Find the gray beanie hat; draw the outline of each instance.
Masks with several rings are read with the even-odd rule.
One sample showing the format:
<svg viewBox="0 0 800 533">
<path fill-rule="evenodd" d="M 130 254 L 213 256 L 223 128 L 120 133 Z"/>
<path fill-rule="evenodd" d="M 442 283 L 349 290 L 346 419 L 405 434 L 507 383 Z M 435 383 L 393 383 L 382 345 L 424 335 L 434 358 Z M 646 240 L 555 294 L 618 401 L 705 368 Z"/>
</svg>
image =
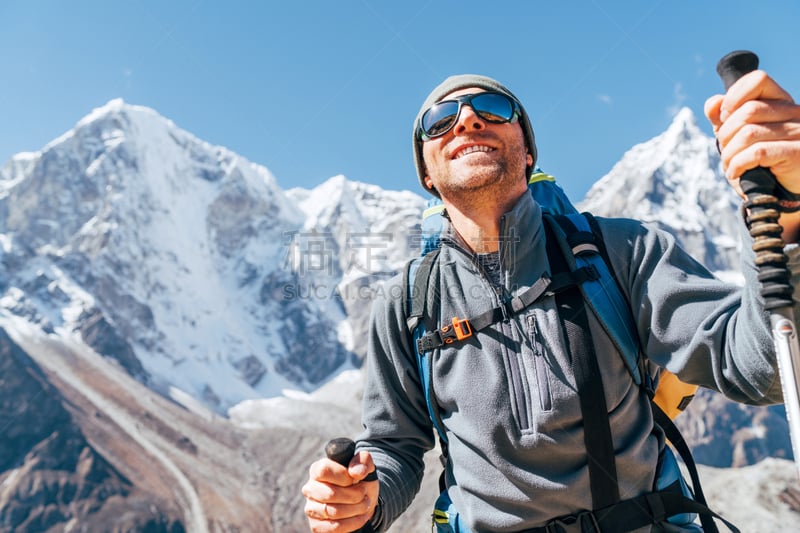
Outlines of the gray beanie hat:
<svg viewBox="0 0 800 533">
<path fill-rule="evenodd" d="M 467 88 L 480 88 L 486 90 L 500 92 L 510 97 L 518 103 L 521 115 L 519 122 L 523 131 L 525 143 L 533 159 L 533 164 L 528 170 L 535 166 L 537 158 L 537 152 L 534 135 L 528 115 L 523 106 L 511 91 L 494 79 L 480 75 L 464 74 L 449 77 L 432 91 L 422 105 L 414 122 L 413 139 L 413 147 L 418 178 L 422 186 L 425 190 L 438 197 L 440 195 L 433 189 L 428 189 L 424 183 L 425 169 L 422 152 L 422 141 L 418 136 L 417 132 L 423 113 L 432 105 L 454 91 Z"/>
</svg>

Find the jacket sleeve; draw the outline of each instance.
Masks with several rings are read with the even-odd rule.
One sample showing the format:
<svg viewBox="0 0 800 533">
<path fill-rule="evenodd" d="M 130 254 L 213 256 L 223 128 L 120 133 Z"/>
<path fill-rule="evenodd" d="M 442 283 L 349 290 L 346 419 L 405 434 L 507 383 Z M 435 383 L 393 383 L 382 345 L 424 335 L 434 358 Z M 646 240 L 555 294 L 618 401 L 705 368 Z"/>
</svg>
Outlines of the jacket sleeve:
<svg viewBox="0 0 800 533">
<path fill-rule="evenodd" d="M 435 441 L 424 395 L 421 389 L 415 354 L 403 315 L 403 288 L 398 278 L 393 278 L 380 288 L 371 312 L 366 377 L 362 417 L 364 431 L 359 438 L 358 449 L 370 451 L 376 465 L 380 483 L 380 531 L 384 531 L 409 506 L 420 487 L 424 471 L 423 454 L 434 446 Z"/>
<path fill-rule="evenodd" d="M 684 381 L 713 389 L 738 402 L 759 405 L 781 403 L 783 399 L 768 314 L 764 309 L 751 248 L 752 240 L 747 234 L 742 246 L 742 271 L 745 283 L 741 287 L 720 281 L 676 244 L 674 237 L 668 233 L 633 221 L 605 219 L 610 224 L 603 232 L 610 246 L 611 260 L 623 286 L 629 290 L 629 298 L 645 353 L 652 362 L 675 373 Z M 794 279 L 798 278 L 800 262 L 795 251 L 790 253 Z"/>
</svg>

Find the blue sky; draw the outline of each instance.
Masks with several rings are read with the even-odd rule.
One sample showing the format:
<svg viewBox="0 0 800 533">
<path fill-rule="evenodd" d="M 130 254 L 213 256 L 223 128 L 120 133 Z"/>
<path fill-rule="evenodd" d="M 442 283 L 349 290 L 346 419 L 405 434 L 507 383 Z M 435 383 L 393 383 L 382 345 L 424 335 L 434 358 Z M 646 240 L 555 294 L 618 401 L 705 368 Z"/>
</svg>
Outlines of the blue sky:
<svg viewBox="0 0 800 533">
<path fill-rule="evenodd" d="M 84 114 L 114 98 L 151 107 L 207 142 L 222 145 L 271 170 L 282 187 L 312 187 L 337 174 L 394 189 L 418 189 L 411 151 L 411 122 L 428 91 L 450 74 L 470 72 L 498 78 L 518 95 L 532 118 L 542 167 L 556 176 L 573 199 L 580 200 L 593 182 L 605 174 L 627 149 L 664 131 L 676 110 L 685 105 L 694 111 L 703 130 L 711 132 L 702 115 L 703 101 L 722 87 L 714 71 L 718 58 L 731 50 L 745 48 L 758 52 L 763 66 L 788 90 L 800 98 L 800 3 L 795 0 L 618 1 L 602 0 L 492 2 L 465 0 L 396 1 L 358 0 L 270 2 L 180 0 L 80 1 L 0 0 L 0 165 L 20 151 L 34 151 L 73 126 Z"/>
</svg>

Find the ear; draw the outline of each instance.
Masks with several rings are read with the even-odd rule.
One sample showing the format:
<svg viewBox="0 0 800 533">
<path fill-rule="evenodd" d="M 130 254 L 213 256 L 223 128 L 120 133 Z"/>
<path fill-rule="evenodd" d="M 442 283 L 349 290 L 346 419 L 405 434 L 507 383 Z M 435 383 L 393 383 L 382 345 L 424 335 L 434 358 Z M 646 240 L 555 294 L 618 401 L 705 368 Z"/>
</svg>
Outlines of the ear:
<svg viewBox="0 0 800 533">
<path fill-rule="evenodd" d="M 532 155 L 528 152 L 527 151 L 526 156 L 527 167 L 532 167 L 533 165 L 533 159 Z"/>
<path fill-rule="evenodd" d="M 432 181 L 430 177 L 426 175 L 423 180 L 425 185 L 427 189 L 432 190 L 434 190 L 434 186 Z"/>
</svg>

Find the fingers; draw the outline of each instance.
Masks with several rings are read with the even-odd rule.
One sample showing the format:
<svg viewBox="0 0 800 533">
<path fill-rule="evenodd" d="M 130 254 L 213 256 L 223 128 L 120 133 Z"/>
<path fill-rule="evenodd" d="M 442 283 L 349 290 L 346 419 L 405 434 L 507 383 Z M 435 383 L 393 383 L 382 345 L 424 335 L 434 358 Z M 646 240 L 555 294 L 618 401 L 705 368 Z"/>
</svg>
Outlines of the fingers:
<svg viewBox="0 0 800 533">
<path fill-rule="evenodd" d="M 364 481 L 364 478 L 375 471 L 375 465 L 369 452 L 361 451 L 353 457 L 348 469 L 329 459 L 321 459 L 312 464 L 309 470 L 309 480 L 301 490 L 307 501 L 304 509 L 312 531 L 316 533 L 342 533 L 357 530 L 371 518 L 377 505 L 379 489 L 379 481 Z"/>
<path fill-rule="evenodd" d="M 313 463 L 309 469 L 309 477 L 310 479 L 345 487 L 361 481 L 375 471 L 375 465 L 369 452 L 362 450 L 353 457 L 347 468 L 329 459 L 321 459 Z"/>
<path fill-rule="evenodd" d="M 781 87 L 763 71 L 759 70 L 755 70 L 743 76 L 729 88 L 724 97 L 721 107 L 720 119 L 725 122 L 726 118 L 746 102 L 754 100 L 779 100 L 794 103 L 792 96 Z"/>
<path fill-rule="evenodd" d="M 733 144 L 737 148 L 743 145 L 751 144 L 756 140 L 780 140 L 793 138 L 797 133 L 797 126 L 800 121 L 800 107 L 790 102 L 775 100 L 770 101 L 749 101 L 744 103 L 717 126 L 715 130 L 716 136 L 722 146 L 727 148 L 733 139 L 738 136 L 739 145 Z"/>
<path fill-rule="evenodd" d="M 724 95 L 714 95 L 707 99 L 704 105 L 704 113 L 713 127 L 715 135 L 721 123 L 719 116 L 722 102 L 724 98 Z"/>
<path fill-rule="evenodd" d="M 752 101 L 744 104 L 717 128 L 716 134 L 721 150 L 721 158 L 728 180 L 738 179 L 746 170 L 760 166 L 769 168 L 788 189 L 797 190 L 797 183 L 800 178 L 800 106 L 783 101 Z"/>
<path fill-rule="evenodd" d="M 325 503 L 313 500 L 307 499 L 304 511 L 308 519 L 311 530 L 316 533 L 337 533 L 354 531 L 362 527 L 371 517 L 374 511 L 374 506 L 369 498 L 365 494 L 361 501 L 355 504 L 331 503 Z"/>
<path fill-rule="evenodd" d="M 368 494 L 367 485 L 377 482 L 366 482 L 348 487 L 341 487 L 314 480 L 309 480 L 301 490 L 303 494 L 307 499 L 326 504 L 333 505 L 343 504 L 346 505 L 353 505 L 361 503 Z"/>
<path fill-rule="evenodd" d="M 791 96 L 763 71 L 754 71 L 745 75 L 732 85 L 726 94 L 712 96 L 705 102 L 704 111 L 712 125 L 717 139 L 723 166 L 727 178 L 738 191 L 738 179 L 745 171 L 760 166 L 769 168 L 785 188 L 794 191 L 800 190 L 800 106 L 796 105 Z"/>
<path fill-rule="evenodd" d="M 726 167 L 726 177 L 730 180 L 737 179 L 748 170 L 759 166 L 769 168 L 785 188 L 793 192 L 800 192 L 800 173 L 798 173 L 798 163 L 800 163 L 800 142 L 787 140 L 776 142 L 761 142 L 749 145 L 736 153 L 729 160 Z M 731 150 L 725 149 L 723 155 Z"/>
<path fill-rule="evenodd" d="M 358 530 L 367 523 L 368 519 L 354 518 L 340 521 L 330 521 L 309 519 L 309 525 L 312 533 L 350 533 Z"/>
<path fill-rule="evenodd" d="M 763 113 L 766 108 L 751 106 L 759 101 L 774 103 L 782 103 L 787 107 L 794 103 L 791 96 L 763 71 L 757 70 L 744 75 L 732 85 L 724 95 L 714 95 L 705 101 L 704 110 L 705 114 L 714 127 L 715 134 L 722 124 L 728 121 L 732 114 L 739 112 L 741 108 L 745 107 L 745 114 L 758 110 Z M 772 122 L 780 119 L 774 116 Z"/>
<path fill-rule="evenodd" d="M 349 474 L 347 468 L 327 458 L 323 458 L 313 463 L 309 469 L 309 478 L 318 481 L 346 487 L 351 485 L 356 482 Z"/>
</svg>

